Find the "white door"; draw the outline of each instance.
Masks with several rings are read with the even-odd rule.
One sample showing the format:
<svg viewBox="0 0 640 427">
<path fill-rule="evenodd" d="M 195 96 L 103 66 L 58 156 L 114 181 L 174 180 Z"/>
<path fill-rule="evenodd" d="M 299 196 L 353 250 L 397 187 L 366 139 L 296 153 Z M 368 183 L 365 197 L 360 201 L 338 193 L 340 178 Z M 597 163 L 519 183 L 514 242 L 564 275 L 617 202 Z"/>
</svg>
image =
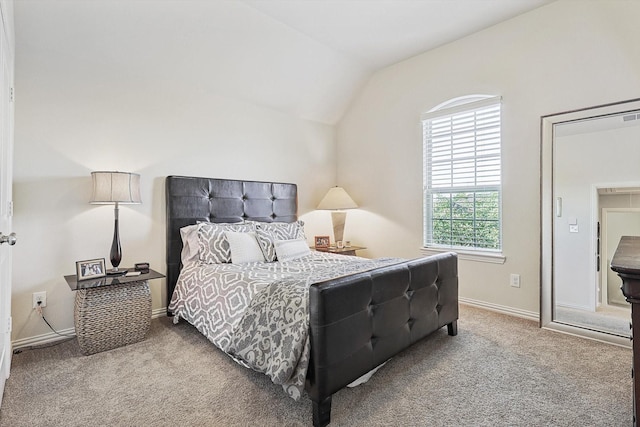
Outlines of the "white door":
<svg viewBox="0 0 640 427">
<path fill-rule="evenodd" d="M 0 4 L 1 17 L 0 22 L 0 173 L 0 243 L 0 287 L 0 406 L 4 388 L 5 382 L 9 375 L 11 359 L 11 246 L 15 242 L 14 236 L 10 236 L 12 229 L 12 172 L 13 150 L 13 66 L 14 62 L 13 47 L 12 4 L 3 0 Z"/>
</svg>

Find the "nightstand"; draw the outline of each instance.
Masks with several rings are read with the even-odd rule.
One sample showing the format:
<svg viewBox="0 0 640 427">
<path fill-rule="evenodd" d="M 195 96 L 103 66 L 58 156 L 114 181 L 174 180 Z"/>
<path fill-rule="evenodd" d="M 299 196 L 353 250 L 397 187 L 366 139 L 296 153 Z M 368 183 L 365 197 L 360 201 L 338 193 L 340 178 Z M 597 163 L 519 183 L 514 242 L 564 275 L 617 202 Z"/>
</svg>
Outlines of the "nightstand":
<svg viewBox="0 0 640 427">
<path fill-rule="evenodd" d="M 317 251 L 326 252 L 344 255 L 348 255 L 355 256 L 357 250 L 363 250 L 367 247 L 353 246 L 341 248 L 337 248 L 336 246 L 331 246 L 328 248 L 313 248 Z"/>
<path fill-rule="evenodd" d="M 150 268 L 148 273 L 141 274 L 137 276 L 108 276 L 100 278 L 78 281 L 76 275 L 64 276 L 72 291 L 76 291 L 75 299 L 74 322 L 77 339 L 82 352 L 87 355 L 92 354 L 137 342 L 143 340 L 149 329 L 151 316 L 151 297 L 148 280 L 166 277 Z"/>
</svg>

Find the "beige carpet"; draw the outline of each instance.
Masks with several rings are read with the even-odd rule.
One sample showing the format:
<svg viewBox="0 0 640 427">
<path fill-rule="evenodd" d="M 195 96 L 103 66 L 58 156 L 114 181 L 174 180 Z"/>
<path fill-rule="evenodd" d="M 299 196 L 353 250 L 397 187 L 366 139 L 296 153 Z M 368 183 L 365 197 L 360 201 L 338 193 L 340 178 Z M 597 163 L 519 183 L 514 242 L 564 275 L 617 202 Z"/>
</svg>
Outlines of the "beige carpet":
<svg viewBox="0 0 640 427">
<path fill-rule="evenodd" d="M 536 323 L 461 305 L 458 337 L 448 337 L 445 328 L 391 360 L 367 383 L 357 388 L 341 390 L 333 396 L 332 426 L 631 426 L 632 415 L 631 350 L 539 329 Z M 75 340 L 47 349 L 28 351 L 15 355 L 0 412 L 0 426 L 303 426 L 311 424 L 311 404 L 307 397 L 296 403 L 265 376 L 241 367 L 219 351 L 192 327 L 182 322 L 175 327 L 167 317 L 153 320 L 149 337 L 143 342 L 91 356 L 82 356 Z"/>
</svg>

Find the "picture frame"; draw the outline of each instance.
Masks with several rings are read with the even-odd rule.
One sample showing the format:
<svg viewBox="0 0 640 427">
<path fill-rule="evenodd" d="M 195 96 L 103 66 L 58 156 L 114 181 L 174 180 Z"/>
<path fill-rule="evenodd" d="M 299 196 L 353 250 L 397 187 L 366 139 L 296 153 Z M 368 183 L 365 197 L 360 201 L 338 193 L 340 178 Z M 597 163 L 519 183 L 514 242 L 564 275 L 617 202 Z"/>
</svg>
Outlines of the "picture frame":
<svg viewBox="0 0 640 427">
<path fill-rule="evenodd" d="M 100 258 L 98 259 L 87 260 L 81 261 L 77 261 L 76 266 L 77 280 L 82 280 L 98 278 L 105 277 L 106 273 L 105 258 Z"/>
<path fill-rule="evenodd" d="M 314 241 L 315 239 L 315 248 L 318 249 L 328 249 L 330 246 L 330 237 L 328 236 L 315 236 Z"/>
</svg>

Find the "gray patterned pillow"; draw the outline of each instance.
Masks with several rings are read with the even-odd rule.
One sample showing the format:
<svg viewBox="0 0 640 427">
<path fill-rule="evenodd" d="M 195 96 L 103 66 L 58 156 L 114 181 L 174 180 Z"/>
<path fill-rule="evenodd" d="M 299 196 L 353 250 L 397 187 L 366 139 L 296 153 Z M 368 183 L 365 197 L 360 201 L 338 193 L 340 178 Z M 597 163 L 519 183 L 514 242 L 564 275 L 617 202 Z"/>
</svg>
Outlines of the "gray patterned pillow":
<svg viewBox="0 0 640 427">
<path fill-rule="evenodd" d="M 225 235 L 225 231 L 240 232 L 246 232 L 253 231 L 251 225 L 242 223 L 235 224 L 203 222 L 199 224 L 198 232 L 199 260 L 204 263 L 210 264 L 227 263 L 231 262 L 231 254 L 229 244 Z"/>
<path fill-rule="evenodd" d="M 277 240 L 305 239 L 304 228 L 304 221 L 298 221 L 290 223 L 283 223 L 279 222 L 267 223 L 253 222 L 251 223 L 255 229 L 257 238 L 267 262 L 272 262 L 276 260 L 276 255 L 274 243 Z"/>
</svg>

